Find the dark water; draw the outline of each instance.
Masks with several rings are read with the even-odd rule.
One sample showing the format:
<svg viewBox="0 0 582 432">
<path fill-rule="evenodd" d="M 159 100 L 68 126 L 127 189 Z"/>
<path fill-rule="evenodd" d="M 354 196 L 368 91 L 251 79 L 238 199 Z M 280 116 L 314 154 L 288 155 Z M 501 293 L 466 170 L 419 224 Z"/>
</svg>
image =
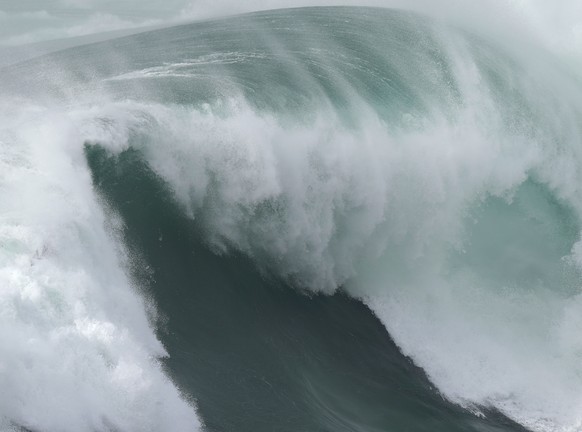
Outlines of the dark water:
<svg viewBox="0 0 582 432">
<path fill-rule="evenodd" d="M 137 271 L 138 279 L 143 279 L 165 319 L 160 335 L 170 355 L 165 366 L 186 395 L 196 400 L 201 415 L 209 431 L 526 431 L 496 412 L 486 412 L 485 417 L 479 417 L 446 401 L 428 381 L 424 373 L 399 351 L 383 326 L 365 305 L 340 293 L 333 296 L 306 296 L 281 282 L 262 275 L 248 259 L 237 255 L 216 255 L 206 247 L 195 224 L 172 199 L 172 193 L 143 161 L 138 152 L 130 150 L 112 158 L 97 146 L 86 149 L 95 184 L 102 195 L 124 219 L 125 237 L 132 250 L 146 263 L 150 272 Z"/>
<path fill-rule="evenodd" d="M 127 357 L 144 376 L 155 375 L 162 350 L 144 336 L 144 362 L 119 349 L 112 334 L 155 332 L 168 354 L 160 364 L 197 412 L 208 432 L 382 432 L 526 431 L 516 420 L 535 431 L 575 430 L 581 374 L 579 328 L 582 255 L 577 248 L 582 217 L 580 123 L 582 93 L 577 82 L 553 67 L 554 57 L 508 44 L 500 46 L 493 35 L 477 35 L 419 15 L 382 9 L 341 7 L 271 11 L 157 30 L 62 51 L 0 69 L 0 169 L 0 199 L 6 219 L 22 217 L 0 233 L 0 262 L 26 276 L 7 280 L 33 280 L 49 298 L 20 309 L 37 311 L 8 323 L 27 336 L 30 322 L 42 322 L 55 334 L 81 334 L 81 344 L 49 345 L 44 360 L 59 364 L 58 353 L 72 354 L 72 384 L 59 394 L 72 404 L 80 387 L 87 403 L 67 412 L 77 423 L 32 415 L 42 403 L 13 407 L 0 397 L 0 431 L 6 421 L 40 432 L 99 431 L 156 431 L 176 412 L 191 412 L 164 377 L 150 386 L 118 384 Z M 126 307 L 134 328 L 120 320 L 111 287 L 132 292 L 122 277 L 100 278 L 125 266 L 139 292 L 152 303 L 160 316 L 140 321 L 143 311 Z M 118 214 L 123 225 L 119 249 L 128 248 L 131 260 L 112 259 L 105 271 L 89 258 L 114 236 L 104 231 Z M 57 367 L 40 368 L 26 346 L 9 357 L 47 393 L 55 392 L 49 378 Z M 42 284 L 60 274 L 55 268 L 96 275 L 88 294 Z M 108 398 L 132 395 L 138 402 L 119 413 Z M 19 235 L 27 224 L 38 227 L 38 242 Z M 100 380 L 115 384 L 94 396 L 91 385 Z M 87 361 L 99 373 L 73 375 Z M 25 384 L 6 386 L 24 400 Z M 75 316 L 79 303 L 89 311 L 86 316 Z M 3 303 L 21 305 L 18 293 Z M 30 340 L 46 338 L 44 325 L 36 336 Z M 38 270 L 49 260 L 48 277 Z M 148 398 L 160 388 L 161 400 Z M 196 428 L 180 422 L 180 431 Z"/>
</svg>

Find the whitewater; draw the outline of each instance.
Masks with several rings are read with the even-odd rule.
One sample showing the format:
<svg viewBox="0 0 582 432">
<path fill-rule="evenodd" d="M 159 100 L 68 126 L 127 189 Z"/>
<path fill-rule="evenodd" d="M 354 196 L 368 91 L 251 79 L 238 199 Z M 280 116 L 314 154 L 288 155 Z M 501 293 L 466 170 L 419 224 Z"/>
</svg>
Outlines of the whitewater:
<svg viewBox="0 0 582 432">
<path fill-rule="evenodd" d="M 484 26 L 443 20 L 442 15 L 369 7 L 310 7 L 264 11 L 179 25 L 70 48 L 0 68 L 0 431 L 402 430 L 407 424 L 373 422 L 394 404 L 365 402 L 367 396 L 323 379 L 337 366 L 332 356 L 317 376 L 296 365 L 325 358 L 325 342 L 343 324 L 365 339 L 370 327 L 366 313 L 377 317 L 386 334 L 377 337 L 396 344 L 389 356 L 346 340 L 344 354 L 382 369 L 382 362 L 412 365 L 408 375 L 427 377 L 419 392 L 433 410 L 451 418 L 437 428 L 423 417 L 413 430 L 517 430 L 572 432 L 582 430 L 582 85 L 571 55 L 516 34 L 488 32 Z M 279 336 L 311 349 L 284 364 L 289 378 L 264 378 L 256 369 L 236 385 L 255 379 L 282 404 L 262 409 L 282 412 L 301 402 L 289 388 L 306 388 L 306 403 L 324 419 L 319 427 L 283 423 L 284 413 L 257 419 L 262 407 L 251 393 L 231 395 L 241 353 L 256 350 L 251 334 L 234 333 L 247 319 L 277 347 Z M 361 379 L 355 369 L 333 377 L 373 388 L 379 376 Z M 212 339 L 232 343 L 232 362 L 205 354 L 219 352 Z M 291 325 L 276 334 L 284 315 L 268 311 L 278 300 L 282 295 Z M 208 269 L 213 266 L 236 275 L 234 290 Z M 232 397 L 249 417 L 219 409 Z M 207 382 L 193 370 L 197 361 L 217 376 Z M 348 409 L 338 410 L 333 399 L 352 398 Z M 191 363 L 171 363 L 188 351 Z M 168 311 L 187 305 L 182 319 Z M 311 307 L 315 318 L 295 319 Z M 369 420 L 355 420 L 365 410 Z M 249 287 L 266 285 L 265 292 Z"/>
</svg>

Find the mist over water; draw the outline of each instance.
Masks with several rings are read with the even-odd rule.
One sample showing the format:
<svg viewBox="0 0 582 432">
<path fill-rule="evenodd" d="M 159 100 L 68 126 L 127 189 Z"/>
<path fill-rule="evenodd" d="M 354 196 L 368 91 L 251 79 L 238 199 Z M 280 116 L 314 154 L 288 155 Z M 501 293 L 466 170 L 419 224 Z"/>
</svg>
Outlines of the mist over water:
<svg viewBox="0 0 582 432">
<path fill-rule="evenodd" d="M 515 37 L 535 38 L 535 43 L 550 46 L 555 50 L 579 56 L 582 45 L 582 11 L 578 2 L 567 0 L 551 3 L 540 0 L 484 0 L 470 3 L 457 0 L 441 0 L 437 2 L 426 0 L 407 1 L 403 0 L 250 0 L 243 2 L 234 2 L 230 0 L 149 0 L 145 2 L 130 0 L 119 2 L 87 0 L 28 0 L 16 2 L 5 0 L 0 3 L 0 45 L 9 47 L 92 34 L 109 31 L 145 27 L 153 25 L 170 25 L 191 20 L 213 18 L 239 13 L 284 8 L 318 6 L 369 6 L 401 9 L 423 13 L 468 27 L 478 27 L 492 35 L 497 34 L 515 41 Z"/>
<path fill-rule="evenodd" d="M 150 4 L 138 18 L 125 9 L 127 22 L 169 27 L 75 47 L 0 69 L 0 385 L 10 396 L 0 396 L 1 430 L 68 431 L 221 430 L 499 430 L 578 431 L 582 426 L 581 180 L 582 93 L 577 69 L 579 16 L 574 3 L 551 7 L 533 2 L 483 3 L 474 7 L 455 3 L 380 4 L 414 11 L 357 7 L 326 7 L 277 10 L 171 26 L 181 20 L 236 11 L 231 4 Z M 78 2 L 52 5 L 55 11 L 85 11 L 67 18 L 68 25 L 94 13 L 121 15 L 118 6 Z M 31 3 L 4 12 L 31 21 L 38 6 Z M 249 10 L 302 5 L 273 3 L 244 4 Z M 30 23 L 30 35 L 46 32 Z"/>
</svg>

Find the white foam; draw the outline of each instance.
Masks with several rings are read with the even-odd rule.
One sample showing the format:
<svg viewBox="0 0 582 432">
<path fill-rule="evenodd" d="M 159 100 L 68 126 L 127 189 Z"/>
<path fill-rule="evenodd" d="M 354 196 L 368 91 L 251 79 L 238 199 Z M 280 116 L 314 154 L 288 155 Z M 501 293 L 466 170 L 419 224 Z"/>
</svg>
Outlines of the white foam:
<svg viewBox="0 0 582 432">
<path fill-rule="evenodd" d="M 265 53 L 220 52 L 206 55 L 202 55 L 195 58 L 188 59 L 175 63 L 166 63 L 160 66 L 149 67 L 141 70 L 129 72 L 107 79 L 111 81 L 162 78 L 183 78 L 194 79 L 199 76 L 207 76 L 204 74 L 200 74 L 198 67 L 206 65 L 227 65 L 245 62 L 251 62 L 256 60 L 265 58 Z"/>
<path fill-rule="evenodd" d="M 405 113 L 401 130 L 387 125 L 363 105 L 358 129 L 344 126 L 338 116 L 323 108 L 310 123 L 284 123 L 266 114 L 258 114 L 241 100 L 198 109 L 126 102 L 101 106 L 79 116 L 87 138 L 116 151 L 132 146 L 140 150 L 156 172 L 171 185 L 178 201 L 203 228 L 209 242 L 219 251 L 234 249 L 243 251 L 269 270 L 305 289 L 331 293 L 343 284 L 351 295 L 363 299 L 380 318 L 404 353 L 421 366 L 446 397 L 471 409 L 476 405 L 495 407 L 533 430 L 576 431 L 582 423 L 582 352 L 578 331 L 582 309 L 578 280 L 566 295 L 562 287 L 540 284 L 512 286 L 490 281 L 471 265 L 452 266 L 450 257 L 469 247 L 471 210 L 491 196 L 509 206 L 529 177 L 537 181 L 580 220 L 582 216 L 582 197 L 578 188 L 582 158 L 576 146 L 581 135 L 573 113 L 579 109 L 575 89 L 542 68 L 522 89 L 533 89 L 526 99 L 544 125 L 538 129 L 511 127 L 466 46 L 454 39 L 448 40 L 453 68 L 464 100 L 454 119 L 440 116 L 438 106 L 429 121 Z M 579 245 L 567 257 L 546 254 L 553 268 L 579 264 Z M 526 263 L 528 251 L 501 238 L 495 246 L 500 253 L 515 246 L 515 266 Z M 119 125 L 140 134 L 118 134 Z M 572 245 L 579 239 L 576 233 L 567 239 Z M 550 218 L 549 224 L 561 225 L 564 221 Z M 539 92 L 550 87 L 555 95 Z M 511 225 L 498 227 L 511 232 Z M 485 268 L 492 274 L 499 269 Z"/>
<path fill-rule="evenodd" d="M 94 191 L 82 151 L 82 138 L 66 116 L 56 113 L 54 107 L 23 109 L 15 113 L 4 105 L 1 110 L 0 145 L 0 386 L 0 417 L 3 431 L 17 424 L 35 430 L 87 431 L 116 429 L 130 431 L 197 430 L 200 424 L 193 408 L 164 374 L 159 359 L 167 354 L 154 333 L 146 315 L 146 300 L 139 295 L 123 268 L 128 259 L 116 236 L 116 222 L 105 211 Z"/>
<path fill-rule="evenodd" d="M 176 429 L 176 417 L 184 430 L 197 425 L 193 410 L 152 360 L 165 354 L 146 320 L 144 302 L 134 293 L 117 257 L 124 254 L 112 239 L 105 213 L 93 193 L 80 148 L 85 139 L 119 152 L 131 146 L 141 151 L 154 170 L 171 186 L 179 203 L 204 229 L 209 243 L 218 251 L 234 249 L 244 252 L 271 271 L 307 290 L 332 293 L 342 284 L 354 296 L 363 299 L 380 318 L 404 353 L 421 366 L 446 397 L 465 406 L 490 405 L 537 431 L 577 431 L 582 427 L 582 341 L 579 335 L 582 301 L 577 287 L 566 295 L 561 287 L 539 284 L 508 286 L 489 281 L 474 266 L 451 266 L 451 257 L 469 247 L 471 210 L 490 196 L 511 202 L 528 178 L 534 178 L 581 222 L 582 212 L 580 129 L 578 122 L 580 93 L 578 86 L 546 65 L 555 58 L 529 59 L 527 52 L 517 60 L 528 76 L 513 76 L 517 86 L 541 123 L 530 129 L 510 124 L 466 44 L 454 37 L 443 41 L 463 98 L 454 118 L 440 114 L 440 105 L 425 120 L 403 112 L 403 127 L 388 126 L 364 105 L 358 129 L 344 126 L 336 115 L 323 108 L 310 123 L 293 124 L 253 110 L 241 99 L 199 109 L 130 102 L 103 104 L 51 116 L 44 110 L 26 114 L 27 121 L 2 114 L 12 123 L 1 132 L 1 277 L 0 383 L 10 397 L 0 397 L 0 414 L 14 422 L 62 430 L 91 430 L 111 423 L 124 430 Z M 190 75 L 196 64 L 185 62 L 129 72 L 120 79 Z M 580 265 L 580 242 L 569 256 L 547 256 Z M 528 251 L 517 247 L 514 254 L 516 265 Z M 513 246 L 499 241 L 498 250 Z"/>
</svg>

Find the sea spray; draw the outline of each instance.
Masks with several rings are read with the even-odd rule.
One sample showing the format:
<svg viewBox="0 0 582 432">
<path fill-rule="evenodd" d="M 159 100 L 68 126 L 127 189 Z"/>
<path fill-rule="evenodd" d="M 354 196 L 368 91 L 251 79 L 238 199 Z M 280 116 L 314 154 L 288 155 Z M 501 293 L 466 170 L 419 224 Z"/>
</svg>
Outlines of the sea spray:
<svg viewBox="0 0 582 432">
<path fill-rule="evenodd" d="M 269 277 L 278 277 L 305 293 L 333 293 L 340 289 L 365 302 L 380 318 L 404 354 L 421 366 L 444 396 L 476 413 L 493 407 L 533 430 L 576 430 L 580 423 L 580 340 L 578 334 L 580 261 L 579 228 L 582 206 L 580 191 L 580 89 L 573 73 L 565 72 L 554 56 L 541 50 L 500 47 L 496 42 L 410 14 L 372 9 L 331 8 L 271 12 L 175 28 L 61 53 L 52 63 L 65 67 L 77 81 L 68 91 L 54 91 L 67 128 L 59 128 L 58 142 L 72 143 L 61 154 L 76 156 L 68 164 L 79 169 L 81 196 L 93 197 L 82 155 L 83 145 L 101 147 L 115 157 L 131 148 L 169 188 L 206 243 L 217 253 L 243 253 Z M 137 327 L 148 331 L 144 350 L 163 356 L 162 348 L 151 337 L 143 312 Z M 175 397 L 168 406 L 194 414 L 164 377 L 159 378 Z M 109 53 L 93 76 L 85 72 L 96 53 Z M 5 70 L 6 83 L 20 80 L 18 67 Z M 102 217 L 90 226 L 105 226 L 102 210 L 86 212 Z M 33 75 L 28 90 L 46 85 Z M 85 87 L 83 80 L 91 82 L 82 98 L 70 97 Z M 128 326 L 124 319 L 110 319 L 113 326 Z M 61 87 L 61 75 L 50 89 Z"/>
<path fill-rule="evenodd" d="M 5 424 L 1 428 L 22 427 L 33 430 L 89 431 L 100 430 L 147 431 L 166 429 L 189 431 L 198 429 L 199 424 L 193 407 L 184 400 L 177 389 L 162 371 L 159 359 L 167 354 L 153 332 L 146 310 L 154 311 L 139 294 L 123 266 L 131 262 L 119 240 L 119 225 L 94 192 L 81 147 L 82 138 L 67 114 L 56 112 L 56 107 L 37 107 L 15 115 L 3 106 L 0 133 L 0 198 L 1 204 L 0 231 L 0 384 L 4 395 L 0 399 L 0 417 Z"/>
</svg>

